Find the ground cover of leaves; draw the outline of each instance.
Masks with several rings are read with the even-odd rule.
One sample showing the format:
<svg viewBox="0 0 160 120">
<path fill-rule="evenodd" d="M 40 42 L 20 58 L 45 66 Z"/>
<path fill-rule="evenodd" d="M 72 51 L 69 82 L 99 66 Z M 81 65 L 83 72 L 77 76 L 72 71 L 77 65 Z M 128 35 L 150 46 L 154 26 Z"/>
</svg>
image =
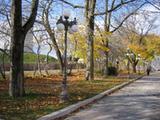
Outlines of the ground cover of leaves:
<svg viewBox="0 0 160 120">
<path fill-rule="evenodd" d="M 84 72 L 77 72 L 72 74 L 72 75 L 68 77 L 68 83 L 69 101 L 65 103 L 60 103 L 59 97 L 61 90 L 61 86 L 62 76 L 58 74 L 49 76 L 37 77 L 26 77 L 25 80 L 25 85 L 26 95 L 23 97 L 14 99 L 8 96 L 8 81 L 1 80 L 0 83 L 0 117 L 1 119 L 10 120 L 34 120 L 44 115 L 60 109 L 68 106 L 72 104 L 90 97 L 97 95 L 97 94 L 113 87 L 127 81 L 126 79 L 121 79 L 113 77 L 107 78 L 96 78 L 96 80 L 90 81 L 85 81 L 84 78 Z"/>
</svg>

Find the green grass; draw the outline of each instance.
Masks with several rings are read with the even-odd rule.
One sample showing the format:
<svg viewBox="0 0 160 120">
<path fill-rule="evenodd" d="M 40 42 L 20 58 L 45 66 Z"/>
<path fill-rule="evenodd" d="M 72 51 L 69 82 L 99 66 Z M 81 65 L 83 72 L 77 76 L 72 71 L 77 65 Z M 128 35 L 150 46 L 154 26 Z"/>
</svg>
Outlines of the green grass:
<svg viewBox="0 0 160 120">
<path fill-rule="evenodd" d="M 24 63 L 32 63 L 30 64 L 35 63 L 36 59 L 37 59 L 37 55 L 33 53 L 24 53 Z M 45 61 L 46 57 L 46 55 L 40 55 L 40 59 L 41 61 Z M 56 59 L 50 56 L 49 57 L 49 62 L 55 62 L 56 60 Z"/>
<path fill-rule="evenodd" d="M 37 54 L 33 53 L 24 53 L 24 63 L 27 64 L 34 64 L 35 63 L 37 58 Z M 5 63 L 10 63 L 9 57 L 5 55 L 4 58 Z M 49 62 L 53 62 L 58 61 L 53 57 L 49 56 Z M 41 61 L 45 61 L 46 57 L 46 55 L 40 55 L 40 59 Z M 0 51 L 0 64 L 2 60 L 2 54 Z"/>
</svg>

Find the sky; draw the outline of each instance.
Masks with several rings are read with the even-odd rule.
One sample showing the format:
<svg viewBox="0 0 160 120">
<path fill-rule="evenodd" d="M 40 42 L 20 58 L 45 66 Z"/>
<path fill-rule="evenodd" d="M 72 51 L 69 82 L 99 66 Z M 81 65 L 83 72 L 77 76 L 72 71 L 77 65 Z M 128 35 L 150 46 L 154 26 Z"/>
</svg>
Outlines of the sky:
<svg viewBox="0 0 160 120">
<path fill-rule="evenodd" d="M 143 9 L 148 11 L 152 13 L 152 12 L 156 12 L 154 14 L 150 14 L 150 18 L 153 19 L 151 18 L 156 18 L 155 23 L 154 23 L 156 27 L 155 29 L 150 32 L 157 34 L 158 35 L 160 35 L 160 11 L 154 7 L 149 5 L 147 5 L 147 6 L 143 8 Z"/>
<path fill-rule="evenodd" d="M 128 17 L 127 24 L 129 23 L 133 25 L 133 26 L 137 31 L 138 32 L 141 34 L 145 34 L 149 29 L 149 33 L 151 34 L 153 33 L 159 35 L 160 35 L 159 28 L 160 30 L 160 11 L 159 11 L 154 7 L 149 5 L 145 5 L 138 13 L 139 14 L 132 15 L 129 19 Z"/>
<path fill-rule="evenodd" d="M 57 3 L 59 4 L 53 4 L 52 9 L 53 7 L 52 12 L 53 10 L 52 14 L 52 18 L 51 16 L 50 21 L 52 23 L 54 23 L 52 27 L 54 28 L 55 26 L 55 24 L 60 15 L 62 15 L 63 11 L 67 9 L 68 10 L 70 10 L 71 14 L 71 18 L 72 20 L 75 16 L 77 18 L 78 22 L 78 24 L 80 24 L 84 22 L 84 13 L 83 11 L 85 10 L 79 9 L 74 9 L 68 5 L 67 5 L 63 3 L 63 4 L 59 2 Z M 104 11 L 104 7 L 101 6 L 104 6 L 104 1 L 106 0 L 97 0 L 97 5 L 96 12 L 100 11 Z M 77 5 L 81 5 L 84 6 L 84 0 L 66 0 L 72 3 Z M 99 26 L 103 26 L 104 22 L 103 21 L 103 16 L 101 17 L 96 17 L 96 21 L 95 19 L 96 24 L 101 25 Z M 143 10 L 153 11 L 157 11 L 153 6 L 147 5 L 143 7 Z M 46 54 L 48 52 L 48 48 L 46 47 L 42 47 L 41 52 L 42 54 Z M 160 27 L 156 27 L 158 28 L 152 31 L 152 32 L 160 35 L 159 28 L 160 30 Z M 160 17 L 158 17 L 155 23 L 156 23 L 157 26 L 160 25 Z M 156 13 L 158 14 L 154 14 L 150 16 L 152 18 L 156 16 L 160 16 L 160 13 Z M 52 53 L 49 55 L 55 56 L 55 52 L 53 50 Z M 124 9 L 122 9 L 118 11 L 122 12 L 126 12 L 125 11 Z M 37 46 L 34 46 L 34 51 L 36 51 Z M 118 16 L 119 12 L 115 13 L 115 16 Z M 4 0 L 7 2 L 10 0 Z M 3 0 L 0 0 L 0 4 L 1 2 Z M 2 44 L 0 40 L 0 45 Z M 139 19 L 142 19 L 140 16 Z M 144 0 L 140 0 L 142 1 Z"/>
</svg>

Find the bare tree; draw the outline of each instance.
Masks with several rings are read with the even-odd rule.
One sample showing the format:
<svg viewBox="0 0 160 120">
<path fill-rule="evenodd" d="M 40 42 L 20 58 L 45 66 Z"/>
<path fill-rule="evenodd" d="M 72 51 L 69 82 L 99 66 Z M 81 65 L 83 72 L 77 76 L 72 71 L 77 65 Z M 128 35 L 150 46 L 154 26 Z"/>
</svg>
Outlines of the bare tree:
<svg viewBox="0 0 160 120">
<path fill-rule="evenodd" d="M 49 47 L 49 52 L 48 50 L 47 54 L 45 62 L 46 62 L 44 69 L 47 75 L 49 75 L 48 69 L 49 59 L 49 54 L 51 53 L 52 49 L 53 49 L 52 44 L 47 41 L 47 43 Z"/>
<path fill-rule="evenodd" d="M 29 30 L 33 25 L 36 17 L 38 6 L 38 4 L 39 0 L 32 0 L 32 4 L 31 13 L 27 21 L 23 26 L 22 23 L 22 0 L 12 0 L 11 9 L 11 63 L 10 74 L 9 93 L 10 96 L 15 97 L 23 96 L 25 94 L 24 85 L 24 76 L 23 63 L 24 43 L 26 35 Z"/>
<path fill-rule="evenodd" d="M 36 61 L 35 68 L 33 75 L 35 76 L 37 71 L 37 68 L 39 73 L 42 77 L 41 65 L 40 54 L 41 45 L 40 44 L 43 40 L 42 41 L 42 36 L 41 36 L 38 38 L 33 31 L 32 34 L 34 37 L 35 42 L 36 40 L 37 45 L 37 49 L 36 53 L 37 57 Z"/>
<path fill-rule="evenodd" d="M 51 28 L 51 25 L 49 19 L 50 12 L 52 4 L 54 1 L 52 0 L 47 1 L 46 3 L 42 3 L 41 7 L 42 5 L 42 23 L 44 26 L 44 27 L 46 30 L 53 44 L 54 49 L 56 53 L 58 60 L 60 64 L 61 73 L 63 70 L 63 63 L 62 54 L 59 47 L 57 42 L 56 39 L 55 34 L 55 30 Z"/>
</svg>

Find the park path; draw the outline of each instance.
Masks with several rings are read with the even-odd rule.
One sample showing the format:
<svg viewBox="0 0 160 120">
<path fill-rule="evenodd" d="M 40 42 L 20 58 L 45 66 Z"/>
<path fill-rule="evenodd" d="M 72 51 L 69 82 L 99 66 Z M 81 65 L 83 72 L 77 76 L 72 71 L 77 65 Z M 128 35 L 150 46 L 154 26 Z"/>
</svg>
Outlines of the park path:
<svg viewBox="0 0 160 120">
<path fill-rule="evenodd" d="M 76 113 L 65 119 L 66 120 L 160 120 L 160 72 L 159 72 L 149 75 L 151 76 L 146 76 L 127 86 L 109 96 L 107 96 L 93 104 L 88 108 L 80 111 Z"/>
</svg>

